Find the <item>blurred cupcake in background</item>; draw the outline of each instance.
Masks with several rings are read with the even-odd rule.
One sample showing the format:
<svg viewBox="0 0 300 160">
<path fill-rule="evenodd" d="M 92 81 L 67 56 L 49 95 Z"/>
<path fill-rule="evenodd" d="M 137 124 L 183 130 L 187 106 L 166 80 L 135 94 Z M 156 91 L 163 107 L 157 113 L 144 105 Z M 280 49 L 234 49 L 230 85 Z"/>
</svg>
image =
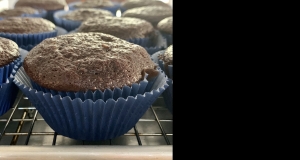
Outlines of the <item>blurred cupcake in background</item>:
<svg viewBox="0 0 300 160">
<path fill-rule="evenodd" d="M 145 6 L 143 7 L 139 7 L 126 10 L 122 15 L 122 17 L 131 17 L 143 19 L 151 23 L 155 28 L 159 22 L 165 18 L 169 17 L 173 15 L 173 11 L 171 7 L 155 6 Z"/>
<path fill-rule="evenodd" d="M 160 68 L 165 72 L 168 77 L 168 79 L 167 83 L 169 86 L 162 94 L 167 108 L 173 113 L 173 45 L 171 45 L 165 50 L 159 51 L 151 56 L 152 60 L 159 65 Z"/>
<path fill-rule="evenodd" d="M 11 18 L 7 18 L 0 21 L 0 37 L 3 37 L 11 40 L 15 42 L 21 48 L 26 49 L 24 50 L 29 50 L 42 41 L 47 38 L 53 37 L 57 36 L 57 32 L 56 27 L 53 23 L 47 20 L 42 18 L 32 17 L 9 17 Z"/>
<path fill-rule="evenodd" d="M 154 63 L 144 48 L 111 35 L 100 33 L 93 33 L 76 33 L 64 35 L 53 38 L 48 38 L 31 50 L 25 58 L 23 65 L 16 74 L 15 83 L 34 105 L 50 127 L 59 134 L 68 137 L 79 140 L 106 140 L 118 137 L 128 132 L 139 120 L 153 103 L 162 93 L 168 86 L 166 82 L 167 78 L 163 72 L 157 68 L 157 64 Z"/>
<path fill-rule="evenodd" d="M 167 45 L 169 46 L 173 44 L 173 16 L 171 16 L 166 18 L 165 18 L 158 23 L 156 28 L 158 29 L 163 36 L 167 41 Z"/>
<path fill-rule="evenodd" d="M 67 6 L 66 0 L 18 0 L 15 4 L 15 9 L 16 7 L 25 6 L 31 7 L 33 8 L 46 10 L 47 13 L 45 17 L 48 20 L 54 23 L 55 23 L 53 16 L 54 12 L 58 10 L 68 9 L 68 4 Z"/>
<path fill-rule="evenodd" d="M 21 59 L 18 46 L 14 41 L 4 38 L 0 38 L 0 116 L 4 114 L 10 109 L 13 104 L 15 99 L 18 92 L 18 88 L 16 86 L 13 82 L 13 77 L 15 73 L 14 70 L 16 71 L 20 66 L 21 64 Z"/>
<path fill-rule="evenodd" d="M 124 1 L 121 5 L 122 11 L 123 11 L 134 8 L 146 6 L 160 6 L 170 8 L 172 7 L 166 3 L 163 2 L 159 0 L 128 0 Z"/>
<path fill-rule="evenodd" d="M 67 11 L 58 11 L 54 14 L 54 18 L 57 25 L 62 27 L 66 29 L 67 31 L 71 31 L 74 30 L 79 27 L 82 22 L 82 21 L 86 20 L 91 17 L 98 18 L 106 16 L 114 16 L 110 11 L 102 9 L 88 8 L 82 8 L 84 9 L 79 9 Z"/>
<path fill-rule="evenodd" d="M 127 17 L 109 17 L 105 16 L 107 17 L 93 18 L 88 19 L 82 23 L 76 31 L 77 32 L 97 32 L 109 34 L 128 41 L 139 45 L 145 48 L 150 55 L 158 51 L 166 48 L 166 44 L 165 41 L 158 31 L 155 30 L 152 24 L 145 20 L 137 18 Z"/>
<path fill-rule="evenodd" d="M 37 9 L 30 7 L 22 6 L 24 7 L 17 7 L 13 9 L 7 9 L 0 11 L 0 19 L 2 19 L 10 17 L 40 17 L 44 18 L 46 15 L 47 14 L 45 10 L 41 9 Z"/>
<path fill-rule="evenodd" d="M 72 10 L 86 8 L 95 8 L 104 9 L 109 11 L 115 15 L 116 15 L 117 10 L 120 9 L 120 5 L 119 3 L 115 3 L 109 0 L 86 0 L 82 2 L 78 2 L 70 3 L 69 5 L 69 9 Z"/>
</svg>

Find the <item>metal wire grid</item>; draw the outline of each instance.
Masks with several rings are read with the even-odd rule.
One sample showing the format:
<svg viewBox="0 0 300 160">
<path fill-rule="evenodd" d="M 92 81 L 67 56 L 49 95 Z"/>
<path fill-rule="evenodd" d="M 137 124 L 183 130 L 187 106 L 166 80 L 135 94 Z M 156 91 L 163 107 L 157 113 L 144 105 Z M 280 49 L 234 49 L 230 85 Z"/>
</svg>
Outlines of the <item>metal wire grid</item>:
<svg viewBox="0 0 300 160">
<path fill-rule="evenodd" d="M 12 136 L 10 143 L 10 145 L 18 145 L 18 138 L 26 136 L 24 144 L 28 146 L 31 136 L 53 136 L 52 145 L 56 145 L 58 133 L 54 132 L 33 132 L 34 125 L 38 122 L 44 121 L 43 117 L 38 118 L 38 111 L 31 104 L 27 98 L 20 91 L 14 104 L 11 112 L 8 117 L 9 118 L 4 118 L 0 117 L 0 128 L 4 124 L 3 130 L 0 130 L 0 143 L 1 145 L 1 140 L 8 136 Z M 126 136 L 135 136 L 137 141 L 138 145 L 146 145 L 142 143 L 141 137 L 145 137 L 162 136 L 167 146 L 168 145 L 172 145 L 173 132 L 169 129 L 168 133 L 166 132 L 164 127 L 163 127 L 162 123 L 166 123 L 171 127 L 173 123 L 173 118 L 165 119 L 160 119 L 157 113 L 157 110 L 167 110 L 163 103 L 159 103 L 158 102 L 159 106 L 151 106 L 148 111 L 151 111 L 155 118 L 141 118 L 138 122 L 157 122 L 161 133 L 140 133 L 137 126 L 133 127 L 134 132 L 129 132 L 123 135 Z M 15 132 L 11 132 L 7 131 L 8 126 L 13 122 L 18 122 Z M 17 110 L 21 110 L 23 113 L 20 118 L 14 118 Z M 112 140 L 108 140 L 110 141 L 106 143 L 92 143 L 95 144 L 102 145 L 100 144 L 113 145 Z M 24 107 L 20 105 L 21 100 L 22 101 L 29 104 Z M 91 143 L 82 140 L 79 144 L 84 145 Z M 159 97 L 158 101 L 163 102 L 162 97 Z M 24 123 L 28 123 L 29 121 L 30 125 L 25 127 Z M 28 132 L 24 132 L 24 130 L 27 131 Z"/>
</svg>

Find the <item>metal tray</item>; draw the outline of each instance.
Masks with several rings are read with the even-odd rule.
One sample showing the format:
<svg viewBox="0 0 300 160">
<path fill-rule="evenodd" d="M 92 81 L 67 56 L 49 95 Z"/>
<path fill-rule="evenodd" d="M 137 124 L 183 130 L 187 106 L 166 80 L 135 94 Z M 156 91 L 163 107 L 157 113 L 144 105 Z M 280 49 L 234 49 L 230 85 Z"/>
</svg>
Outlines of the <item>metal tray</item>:
<svg viewBox="0 0 300 160">
<path fill-rule="evenodd" d="M 105 141 L 81 141 L 72 139 L 59 135 L 50 128 L 35 108 L 25 96 L 20 91 L 14 105 L 7 113 L 0 117 L 0 158 L 15 159 L 26 159 L 26 156 L 31 159 L 44 157 L 42 159 L 51 159 L 59 157 L 63 157 L 67 159 L 77 159 L 83 156 L 87 158 L 100 159 L 123 159 L 172 159 L 173 131 L 173 116 L 166 108 L 162 97 L 159 97 L 157 100 L 148 110 L 135 126 L 127 133 L 117 138 Z M 42 155 L 47 154 L 47 157 Z"/>
</svg>

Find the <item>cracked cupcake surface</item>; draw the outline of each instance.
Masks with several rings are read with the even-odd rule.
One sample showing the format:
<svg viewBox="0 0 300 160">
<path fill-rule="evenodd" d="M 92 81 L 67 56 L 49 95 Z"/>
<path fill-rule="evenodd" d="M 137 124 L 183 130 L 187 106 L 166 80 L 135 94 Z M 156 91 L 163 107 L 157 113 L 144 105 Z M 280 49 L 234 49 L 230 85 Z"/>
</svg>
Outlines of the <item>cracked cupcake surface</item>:
<svg viewBox="0 0 300 160">
<path fill-rule="evenodd" d="M 142 47 L 110 35 L 102 33 L 73 33 L 52 38 L 48 38 L 39 44 L 29 52 L 24 61 L 23 65 L 26 72 L 31 79 L 42 87 L 58 91 L 79 91 L 96 90 L 98 89 L 103 91 L 106 89 L 122 88 L 124 86 L 130 86 L 134 83 L 137 83 L 143 79 L 143 74 L 148 70 L 152 70 L 156 69 L 156 65 L 151 59 L 146 50 Z"/>
<path fill-rule="evenodd" d="M 1 38 L 0 36 L 0 67 L 2 67 L 12 62 L 17 59 L 20 55 L 19 51 L 18 46 L 14 41 L 4 38 Z"/>
<path fill-rule="evenodd" d="M 21 33 L 19 34 L 28 33 L 40 33 L 54 31 L 56 26 L 51 22 L 48 20 L 42 18 L 30 17 L 11 17 L 0 21 L 0 32 L 7 33 Z"/>
</svg>

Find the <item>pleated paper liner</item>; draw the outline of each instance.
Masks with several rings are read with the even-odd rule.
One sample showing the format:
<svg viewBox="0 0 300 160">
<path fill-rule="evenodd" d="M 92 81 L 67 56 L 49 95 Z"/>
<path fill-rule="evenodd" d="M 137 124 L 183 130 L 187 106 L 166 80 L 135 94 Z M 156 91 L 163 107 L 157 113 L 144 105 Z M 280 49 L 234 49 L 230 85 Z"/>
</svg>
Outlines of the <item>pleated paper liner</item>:
<svg viewBox="0 0 300 160">
<path fill-rule="evenodd" d="M 14 84 L 13 79 L 14 81 L 14 75 L 16 74 L 16 70 L 21 66 L 20 58 L 19 58 L 17 63 L 16 61 L 13 69 L 10 75 L 10 77 L 8 77 L 4 83 L 0 84 L 0 116 L 1 116 L 7 112 L 10 109 L 14 102 L 16 98 L 18 91 L 18 87 Z"/>
<path fill-rule="evenodd" d="M 6 65 L 2 67 L 0 67 L 0 86 L 3 83 L 5 83 L 11 74 L 13 70 L 13 68 L 21 62 L 21 57 L 18 58 L 9 64 Z"/>
<path fill-rule="evenodd" d="M 18 46 L 27 46 L 32 45 L 34 46 L 38 44 L 42 41 L 47 38 L 49 38 L 57 36 L 57 30 L 53 30 L 53 31 L 41 33 L 25 34 L 7 33 L 0 32 L 0 37 L 3 37 L 12 40 L 18 44 Z"/>
<path fill-rule="evenodd" d="M 169 77 L 167 83 L 169 86 L 163 93 L 162 95 L 164 99 L 166 106 L 172 114 L 173 112 L 173 65 L 171 65 L 165 66 L 164 62 L 163 61 L 158 59 L 158 56 L 162 54 L 164 54 L 165 50 L 161 50 L 152 55 L 151 58 L 154 62 L 158 64 L 159 66 L 167 75 Z"/>
<path fill-rule="evenodd" d="M 171 34 L 166 33 L 162 32 L 160 32 L 162 36 L 166 39 L 167 43 L 167 47 L 173 44 L 173 35 Z"/>
<path fill-rule="evenodd" d="M 38 12 L 37 12 L 33 14 L 22 14 L 22 17 L 36 17 L 45 18 L 47 14 L 47 11 L 42 9 L 38 9 Z"/>
<path fill-rule="evenodd" d="M 114 14 L 112 15 L 116 15 L 116 13 L 120 8 L 121 10 L 121 7 L 119 3 L 114 3 L 114 5 L 110 7 L 102 7 L 98 9 L 102 9 L 110 11 L 112 13 Z M 69 10 L 72 10 L 79 9 L 74 6 L 78 3 L 82 3 L 80 2 L 73 2 L 68 5 L 69 6 Z"/>
<path fill-rule="evenodd" d="M 25 57 L 27 56 L 28 52 L 28 51 L 22 48 L 19 48 L 19 50 L 21 57 L 21 63 L 23 63 Z"/>
<path fill-rule="evenodd" d="M 45 18 L 46 19 L 50 21 L 56 25 L 57 25 L 54 19 L 54 16 L 55 12 L 62 10 L 60 9 L 56 10 L 48 10 Z"/>
<path fill-rule="evenodd" d="M 68 32 L 64 29 L 60 27 L 56 26 L 56 29 L 55 29 L 57 32 L 57 36 L 67 34 Z M 38 44 L 33 45 L 29 44 L 31 45 L 20 45 L 19 47 L 25 50 L 29 51 Z"/>
<path fill-rule="evenodd" d="M 163 38 L 159 31 L 156 30 L 154 36 L 145 38 L 138 38 L 126 40 L 129 42 L 142 46 L 147 51 L 149 55 L 151 55 L 161 50 L 163 50 L 167 48 L 167 43 L 165 38 Z M 73 33 L 77 33 L 79 31 L 76 29 L 71 31 L 70 30 L 69 34 Z"/>
<path fill-rule="evenodd" d="M 166 106 L 171 113 L 173 114 L 173 80 L 169 78 L 168 79 L 167 84 L 170 86 L 167 88 L 166 89 L 162 94 L 162 95 L 164 99 L 164 103 L 165 101 Z"/>
<path fill-rule="evenodd" d="M 16 74 L 15 83 L 24 94 L 28 97 L 31 102 L 37 109 L 44 119 L 53 130 L 62 135 L 73 139 L 82 140 L 96 141 L 112 139 L 127 133 L 138 121 L 153 103 L 162 93 L 168 86 L 167 79 L 162 70 L 158 76 L 149 82 L 145 81 L 147 83 L 145 91 L 147 90 L 147 86 L 152 86 L 151 91 L 143 94 L 137 94 L 133 92 L 139 92 L 140 88 L 137 90 L 133 87 L 129 89 L 115 90 L 114 93 L 104 91 L 102 99 L 98 97 L 99 92 L 94 92 L 93 96 L 89 95 L 92 93 L 86 93 L 86 97 L 76 98 L 68 96 L 54 95 L 33 89 L 29 78 L 22 67 L 20 68 Z M 94 99 L 91 97 L 97 97 L 98 99 Z"/>
</svg>

